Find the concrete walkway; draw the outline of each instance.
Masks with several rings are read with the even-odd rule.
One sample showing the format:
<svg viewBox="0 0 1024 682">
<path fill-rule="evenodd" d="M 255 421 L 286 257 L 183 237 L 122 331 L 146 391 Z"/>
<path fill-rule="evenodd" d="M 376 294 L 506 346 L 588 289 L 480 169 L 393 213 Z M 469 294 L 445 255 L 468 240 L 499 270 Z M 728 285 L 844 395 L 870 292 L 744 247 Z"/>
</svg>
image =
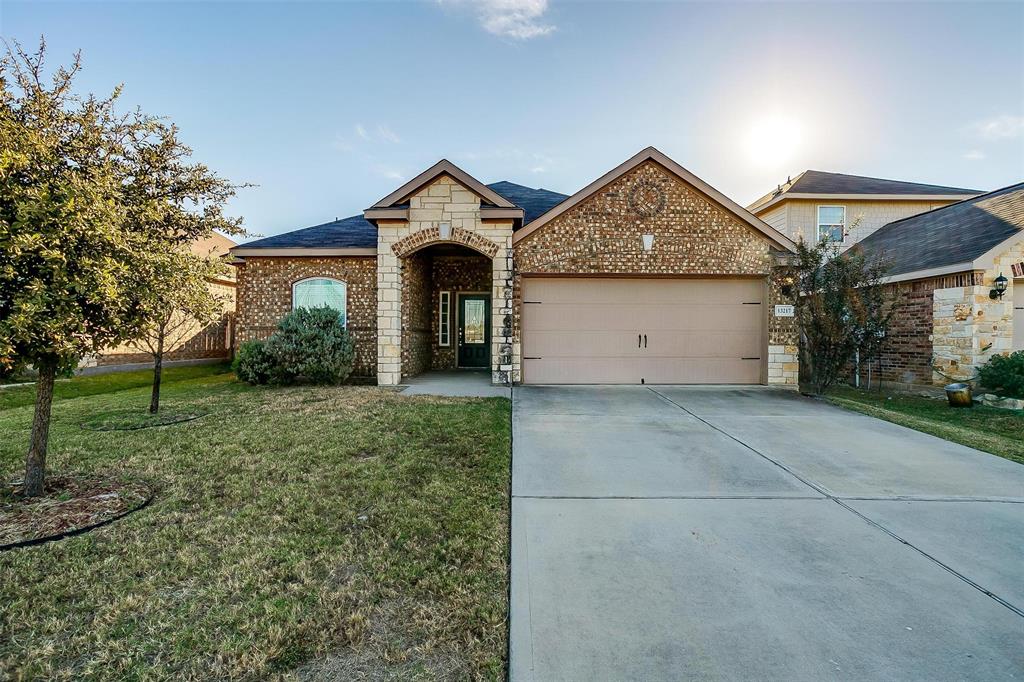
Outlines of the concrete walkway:
<svg viewBox="0 0 1024 682">
<path fill-rule="evenodd" d="M 406 380 L 402 393 L 406 395 L 429 395 L 459 397 L 511 397 L 510 387 L 492 385 L 490 372 L 486 370 L 449 370 L 447 371 L 430 371 Z"/>
<path fill-rule="evenodd" d="M 514 390 L 512 535 L 511 674 L 513 680 L 843 679 L 866 680 L 1000 680 L 1024 677 L 1024 466 L 904 428 L 767 387 L 523 387 Z"/>
</svg>

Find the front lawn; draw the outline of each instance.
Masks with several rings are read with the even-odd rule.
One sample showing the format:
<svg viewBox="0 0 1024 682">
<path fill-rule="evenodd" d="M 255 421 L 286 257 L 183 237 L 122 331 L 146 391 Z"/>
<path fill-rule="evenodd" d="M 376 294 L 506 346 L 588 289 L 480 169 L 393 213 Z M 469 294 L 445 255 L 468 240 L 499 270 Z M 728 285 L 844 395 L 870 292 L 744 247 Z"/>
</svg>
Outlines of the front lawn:
<svg viewBox="0 0 1024 682">
<path fill-rule="evenodd" d="M 49 465 L 54 471 L 133 475 L 152 483 L 157 493 L 149 506 L 98 530 L 56 542 L 0 553 L 0 679 L 259 679 L 288 676 L 346 679 L 499 679 L 505 674 L 510 433 L 508 400 L 411 397 L 372 387 L 265 389 L 239 384 L 230 373 L 170 379 L 162 394 L 165 409 L 205 414 L 191 422 L 130 431 L 81 429 L 82 422 L 148 405 L 148 387 L 74 397 L 70 387 L 54 408 Z M 31 420 L 31 405 L 0 410 L 0 476 L 19 479 Z"/>
<path fill-rule="evenodd" d="M 123 372 L 115 372 L 77 376 L 72 379 L 58 379 L 54 386 L 54 401 L 108 393 L 134 388 L 151 386 L 153 375 L 153 369 L 145 369 Z M 162 371 L 163 382 L 170 383 L 225 373 L 229 371 L 227 364 L 211 364 L 189 365 L 166 367 Z M 0 410 L 34 404 L 36 389 L 35 383 L 0 388 Z"/>
<path fill-rule="evenodd" d="M 836 390 L 826 398 L 834 404 L 988 452 L 1024 464 L 1024 412 L 975 405 L 970 408 L 951 408 L 944 398 L 938 399 L 909 394 L 873 391 L 863 391 L 844 387 Z"/>
</svg>

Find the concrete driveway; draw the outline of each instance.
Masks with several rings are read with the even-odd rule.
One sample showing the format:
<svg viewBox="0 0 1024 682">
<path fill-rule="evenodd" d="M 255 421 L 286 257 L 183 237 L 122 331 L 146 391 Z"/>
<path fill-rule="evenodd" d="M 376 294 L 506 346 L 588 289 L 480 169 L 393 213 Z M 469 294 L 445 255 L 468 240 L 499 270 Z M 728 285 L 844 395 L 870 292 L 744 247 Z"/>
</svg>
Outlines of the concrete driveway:
<svg viewBox="0 0 1024 682">
<path fill-rule="evenodd" d="M 904 428 L 781 391 L 763 388 L 632 387 L 522 387 L 513 396 L 511 675 L 513 680 L 823 679 L 974 680 L 1024 679 L 1024 466 Z"/>
</svg>

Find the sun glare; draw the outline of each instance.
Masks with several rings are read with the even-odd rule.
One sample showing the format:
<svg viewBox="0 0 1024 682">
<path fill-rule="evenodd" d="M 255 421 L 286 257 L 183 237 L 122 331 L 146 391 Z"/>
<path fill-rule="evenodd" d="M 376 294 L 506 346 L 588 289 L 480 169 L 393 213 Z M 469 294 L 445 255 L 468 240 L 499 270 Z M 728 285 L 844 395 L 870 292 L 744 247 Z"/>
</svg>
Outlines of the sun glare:
<svg viewBox="0 0 1024 682">
<path fill-rule="evenodd" d="M 800 123 L 792 117 L 778 114 L 761 117 L 751 123 L 745 139 L 745 148 L 752 161 L 760 165 L 775 166 L 789 162 L 795 155 L 801 142 L 802 130 Z"/>
</svg>

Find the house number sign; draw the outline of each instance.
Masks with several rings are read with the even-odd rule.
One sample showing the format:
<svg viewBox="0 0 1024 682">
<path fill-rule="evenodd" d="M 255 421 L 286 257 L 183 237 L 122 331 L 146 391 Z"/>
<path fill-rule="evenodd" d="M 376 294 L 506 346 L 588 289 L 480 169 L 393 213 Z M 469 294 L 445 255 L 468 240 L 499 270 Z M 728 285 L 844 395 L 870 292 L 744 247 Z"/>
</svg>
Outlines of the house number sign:
<svg viewBox="0 0 1024 682">
<path fill-rule="evenodd" d="M 774 309 L 774 313 L 776 317 L 794 317 L 794 305 L 775 305 Z"/>
</svg>

